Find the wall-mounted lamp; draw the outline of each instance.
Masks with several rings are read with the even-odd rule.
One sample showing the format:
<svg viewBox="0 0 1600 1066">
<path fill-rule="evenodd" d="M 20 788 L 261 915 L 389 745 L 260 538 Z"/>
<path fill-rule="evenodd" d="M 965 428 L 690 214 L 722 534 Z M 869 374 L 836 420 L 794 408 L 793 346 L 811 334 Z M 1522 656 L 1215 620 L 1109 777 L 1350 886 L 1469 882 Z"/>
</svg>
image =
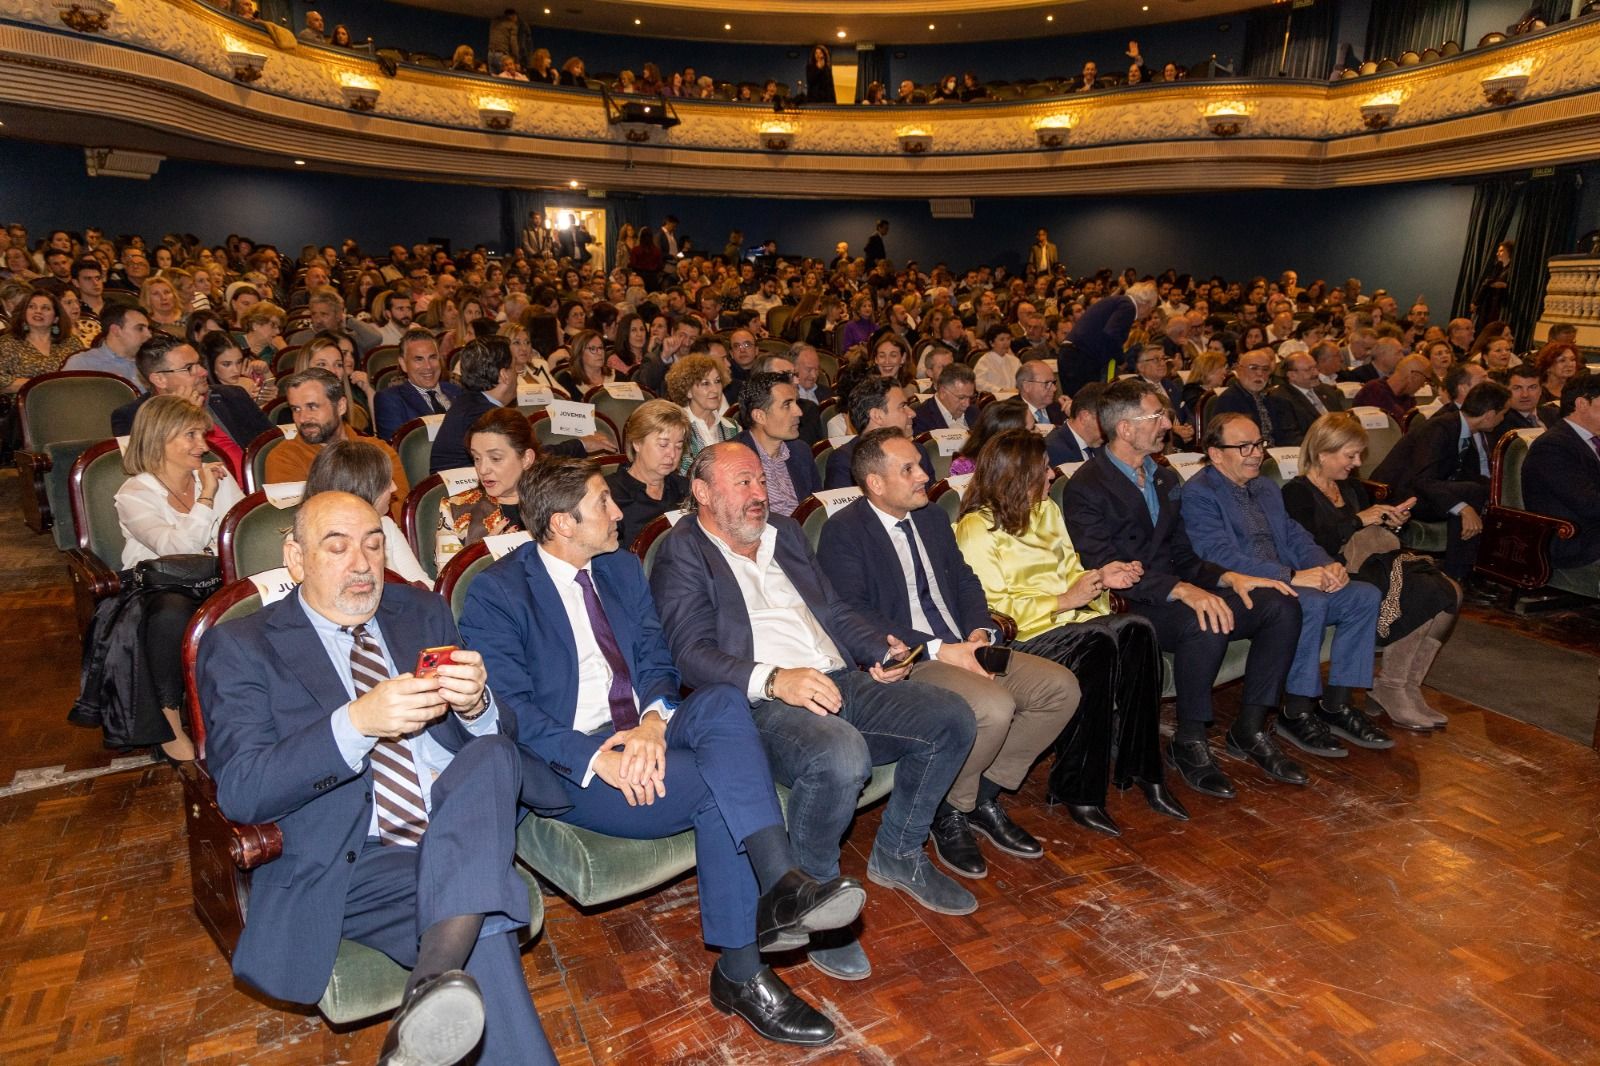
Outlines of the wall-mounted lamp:
<svg viewBox="0 0 1600 1066">
<path fill-rule="evenodd" d="M 1076 124 L 1075 117 L 1070 117 L 1046 119 L 1034 127 L 1037 145 L 1045 149 L 1061 149 L 1067 144 L 1072 129 Z"/>
<path fill-rule="evenodd" d="M 933 135 L 923 130 L 905 130 L 898 132 L 897 138 L 903 151 L 912 155 L 919 155 L 928 153 L 931 149 L 933 141 Z"/>
<path fill-rule="evenodd" d="M 253 83 L 261 78 L 267 59 L 267 55 L 252 50 L 240 42 L 229 38 L 225 43 L 225 51 L 231 66 L 232 75 L 235 80 L 245 83 Z"/>
<path fill-rule="evenodd" d="M 1492 106 L 1503 106 L 1516 102 L 1526 89 L 1529 82 L 1529 75 L 1526 70 L 1506 68 L 1482 79 L 1480 83 L 1487 103 Z"/>
<path fill-rule="evenodd" d="M 497 99 L 485 98 L 480 100 L 478 110 L 483 126 L 491 131 L 505 131 L 510 129 L 515 115 L 515 109 L 509 102 Z"/>
<path fill-rule="evenodd" d="M 1208 109 L 1203 118 L 1204 125 L 1213 135 L 1226 138 L 1236 136 L 1246 131 L 1250 124 L 1250 114 L 1241 104 L 1224 104 Z"/>
<path fill-rule="evenodd" d="M 91 34 L 105 30 L 115 9 L 114 0 L 56 0 L 56 6 L 61 22 L 76 32 Z"/>
<path fill-rule="evenodd" d="M 1391 125 L 1399 109 L 1400 99 L 1391 97 L 1376 97 L 1358 106 L 1366 129 L 1375 131 L 1384 129 Z"/>
<path fill-rule="evenodd" d="M 357 75 L 346 75 L 341 78 L 340 90 L 349 108 L 359 112 L 372 112 L 380 95 L 380 89 L 376 84 Z"/>
<path fill-rule="evenodd" d="M 797 130 L 791 126 L 779 126 L 775 125 L 762 128 L 759 132 L 759 143 L 764 150 L 772 152 L 785 152 L 791 149 L 797 140 Z"/>
</svg>

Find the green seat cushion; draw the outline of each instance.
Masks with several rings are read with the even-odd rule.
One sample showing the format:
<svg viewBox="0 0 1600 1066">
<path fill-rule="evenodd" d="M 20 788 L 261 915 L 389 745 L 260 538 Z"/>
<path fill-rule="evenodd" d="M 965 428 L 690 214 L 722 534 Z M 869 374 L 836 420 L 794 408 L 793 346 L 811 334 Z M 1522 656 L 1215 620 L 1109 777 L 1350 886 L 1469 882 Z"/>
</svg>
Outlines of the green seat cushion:
<svg viewBox="0 0 1600 1066">
<path fill-rule="evenodd" d="M 58 550 L 65 551 L 76 547 L 76 529 L 72 513 L 69 488 L 71 468 L 80 456 L 93 444 L 104 438 L 99 438 L 52 442 L 45 445 L 42 451 L 50 457 L 51 467 L 44 477 L 46 501 L 53 519 L 53 535 Z"/>
<path fill-rule="evenodd" d="M 1434 553 L 1442 553 L 1446 550 L 1448 538 L 1446 522 L 1428 522 L 1413 520 L 1405 525 L 1401 531 L 1401 539 L 1404 547 L 1414 551 Z"/>
<path fill-rule="evenodd" d="M 1237 639 L 1229 642 L 1214 685 L 1220 686 L 1242 678 L 1245 674 L 1251 642 L 1247 639 Z M 1163 680 L 1162 699 L 1170 699 L 1176 696 L 1173 656 L 1168 652 L 1163 652 Z M 1328 662 L 1331 656 L 1331 647 L 1335 631 L 1331 626 L 1325 629 L 1320 655 L 1321 662 Z"/>
<path fill-rule="evenodd" d="M 1553 571 L 1549 586 L 1563 591 L 1591 598 L 1600 597 L 1600 561 L 1583 566 Z"/>
</svg>

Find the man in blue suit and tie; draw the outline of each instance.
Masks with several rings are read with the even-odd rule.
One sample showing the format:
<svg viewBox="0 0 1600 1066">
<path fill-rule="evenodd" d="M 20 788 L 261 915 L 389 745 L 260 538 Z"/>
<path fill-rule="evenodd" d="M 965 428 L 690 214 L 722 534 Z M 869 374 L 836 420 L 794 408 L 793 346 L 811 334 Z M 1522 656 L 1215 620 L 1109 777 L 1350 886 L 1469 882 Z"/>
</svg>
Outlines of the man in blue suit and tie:
<svg viewBox="0 0 1600 1066">
<path fill-rule="evenodd" d="M 1080 388 L 1072 400 L 1070 416 L 1048 434 L 1046 441 L 1048 458 L 1053 465 L 1084 462 L 1093 457 L 1104 443 L 1104 436 L 1099 421 L 1100 399 L 1107 386 L 1101 382 L 1090 382 Z"/>
<path fill-rule="evenodd" d="M 311 1004 L 324 995 L 342 938 L 367 944 L 413 970 L 384 1046 L 382 1064 L 454 1064 L 481 1043 L 480 1064 L 554 1064 L 521 968 L 516 931 L 531 921 L 527 886 L 512 868 L 518 802 L 549 813 L 569 803 L 548 767 L 519 756 L 516 719 L 490 696 L 480 655 L 459 650 L 431 676 L 412 675 L 421 651 L 460 643 L 448 608 L 438 596 L 384 581 L 384 533 L 372 506 L 351 494 L 324 492 L 302 505 L 285 546 L 285 563 L 300 587 L 284 599 L 208 632 L 200 646 L 196 677 L 208 732 L 207 761 L 222 812 L 237 823 L 275 822 L 282 834 L 283 854 L 253 871 L 246 922 L 232 959 L 235 975 L 272 997 Z"/>
<path fill-rule="evenodd" d="M 760 951 L 804 947 L 811 933 L 842 927 L 855 920 L 866 896 L 858 880 L 834 876 L 822 884 L 798 870 L 761 744 L 740 689 L 707 683 L 679 704 L 680 686 L 638 558 L 617 549 L 618 510 L 598 466 L 586 461 L 547 456 L 522 475 L 518 487 L 524 525 L 534 540 L 479 575 L 469 590 L 460 628 L 470 645 L 482 652 L 498 698 L 519 717 L 519 744 L 553 767 L 572 807 L 560 820 L 611 836 L 651 840 L 694 828 L 704 939 L 723 952 L 710 977 L 711 1003 L 724 1013 L 737 1013 L 768 1040 L 804 1045 L 825 1044 L 837 1035 L 833 1023 L 793 993 L 760 959 Z"/>
<path fill-rule="evenodd" d="M 859 429 L 859 435 L 829 453 L 824 484 L 825 489 L 854 487 L 852 464 L 857 445 L 863 436 L 877 429 L 892 428 L 905 433 L 909 430 L 913 410 L 907 402 L 904 390 L 890 379 L 875 375 L 860 382 L 851 394 L 850 413 L 851 423 Z M 937 480 L 931 461 L 923 448 L 913 442 L 912 446 L 920 456 L 919 465 L 930 482 Z"/>
<path fill-rule="evenodd" d="M 801 440 L 799 431 L 802 411 L 792 373 L 753 373 L 746 382 L 740 395 L 740 419 L 745 429 L 734 441 L 751 449 L 759 458 L 771 495 L 771 507 L 778 514 L 790 516 L 801 502 L 821 488 L 822 483 L 809 447 Z"/>
<path fill-rule="evenodd" d="M 410 420 L 432 414 L 445 414 L 461 393 L 461 387 L 442 378 L 442 362 L 436 339 L 426 330 L 419 327 L 407 331 L 399 343 L 399 365 L 403 376 L 401 380 L 379 391 L 374 398 L 375 432 L 380 439 L 391 440 L 398 429 Z"/>
</svg>

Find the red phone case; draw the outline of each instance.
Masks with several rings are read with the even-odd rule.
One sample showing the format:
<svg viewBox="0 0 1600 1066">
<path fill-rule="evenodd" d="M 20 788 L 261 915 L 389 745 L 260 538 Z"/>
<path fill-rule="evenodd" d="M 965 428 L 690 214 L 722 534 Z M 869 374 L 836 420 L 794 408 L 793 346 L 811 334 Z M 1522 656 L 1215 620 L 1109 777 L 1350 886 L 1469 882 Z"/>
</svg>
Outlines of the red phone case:
<svg viewBox="0 0 1600 1066">
<path fill-rule="evenodd" d="M 438 666 L 453 663 L 453 656 L 456 646 L 441 646 L 424 649 L 419 653 L 414 676 L 418 678 L 428 678 L 436 675 Z"/>
</svg>

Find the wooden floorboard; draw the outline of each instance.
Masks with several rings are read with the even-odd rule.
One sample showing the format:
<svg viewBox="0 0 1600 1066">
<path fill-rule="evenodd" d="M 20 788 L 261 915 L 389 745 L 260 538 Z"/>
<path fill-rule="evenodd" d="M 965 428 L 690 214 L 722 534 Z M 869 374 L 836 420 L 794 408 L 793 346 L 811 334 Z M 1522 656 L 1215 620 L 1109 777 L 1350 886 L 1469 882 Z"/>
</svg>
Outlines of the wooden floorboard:
<svg viewBox="0 0 1600 1066">
<path fill-rule="evenodd" d="M 564 1064 L 895 1063 L 1600 1063 L 1600 761 L 1593 750 L 1463 702 L 1441 697 L 1452 723 L 1442 735 L 1400 735 L 1395 750 L 1309 762 L 1310 788 L 1280 786 L 1229 760 L 1241 793 L 1231 804 L 1181 792 L 1195 819 L 1184 825 L 1153 815 L 1136 793 L 1111 798 L 1123 838 L 1091 836 L 1045 803 L 1039 769 L 1010 808 L 1047 846 L 1042 861 L 994 857 L 973 916 L 940 917 L 874 885 L 864 916 L 864 941 L 876 971 L 866 983 L 839 983 L 789 956 L 779 972 L 840 1024 L 840 1040 L 810 1052 L 774 1048 L 709 1006 L 693 876 L 630 904 L 588 913 L 548 896 L 545 931 L 523 958 L 546 1029 Z M 192 915 L 178 777 L 162 764 L 0 797 L 0 1064 L 304 1064 L 373 1061 L 383 1026 L 335 1034 L 316 1015 L 275 1009 L 235 987 L 226 964 Z M 64 723 L 77 683 L 77 653 L 63 571 L 57 583 L 1 588 L 0 787 L 18 771 L 54 764 L 82 770 L 110 763 L 96 735 Z M 0 557 L 31 575 L 47 574 L 51 551 L 17 525 L 0 531 Z M 863 877 L 877 810 L 860 818 L 845 847 L 844 872 Z"/>
</svg>

